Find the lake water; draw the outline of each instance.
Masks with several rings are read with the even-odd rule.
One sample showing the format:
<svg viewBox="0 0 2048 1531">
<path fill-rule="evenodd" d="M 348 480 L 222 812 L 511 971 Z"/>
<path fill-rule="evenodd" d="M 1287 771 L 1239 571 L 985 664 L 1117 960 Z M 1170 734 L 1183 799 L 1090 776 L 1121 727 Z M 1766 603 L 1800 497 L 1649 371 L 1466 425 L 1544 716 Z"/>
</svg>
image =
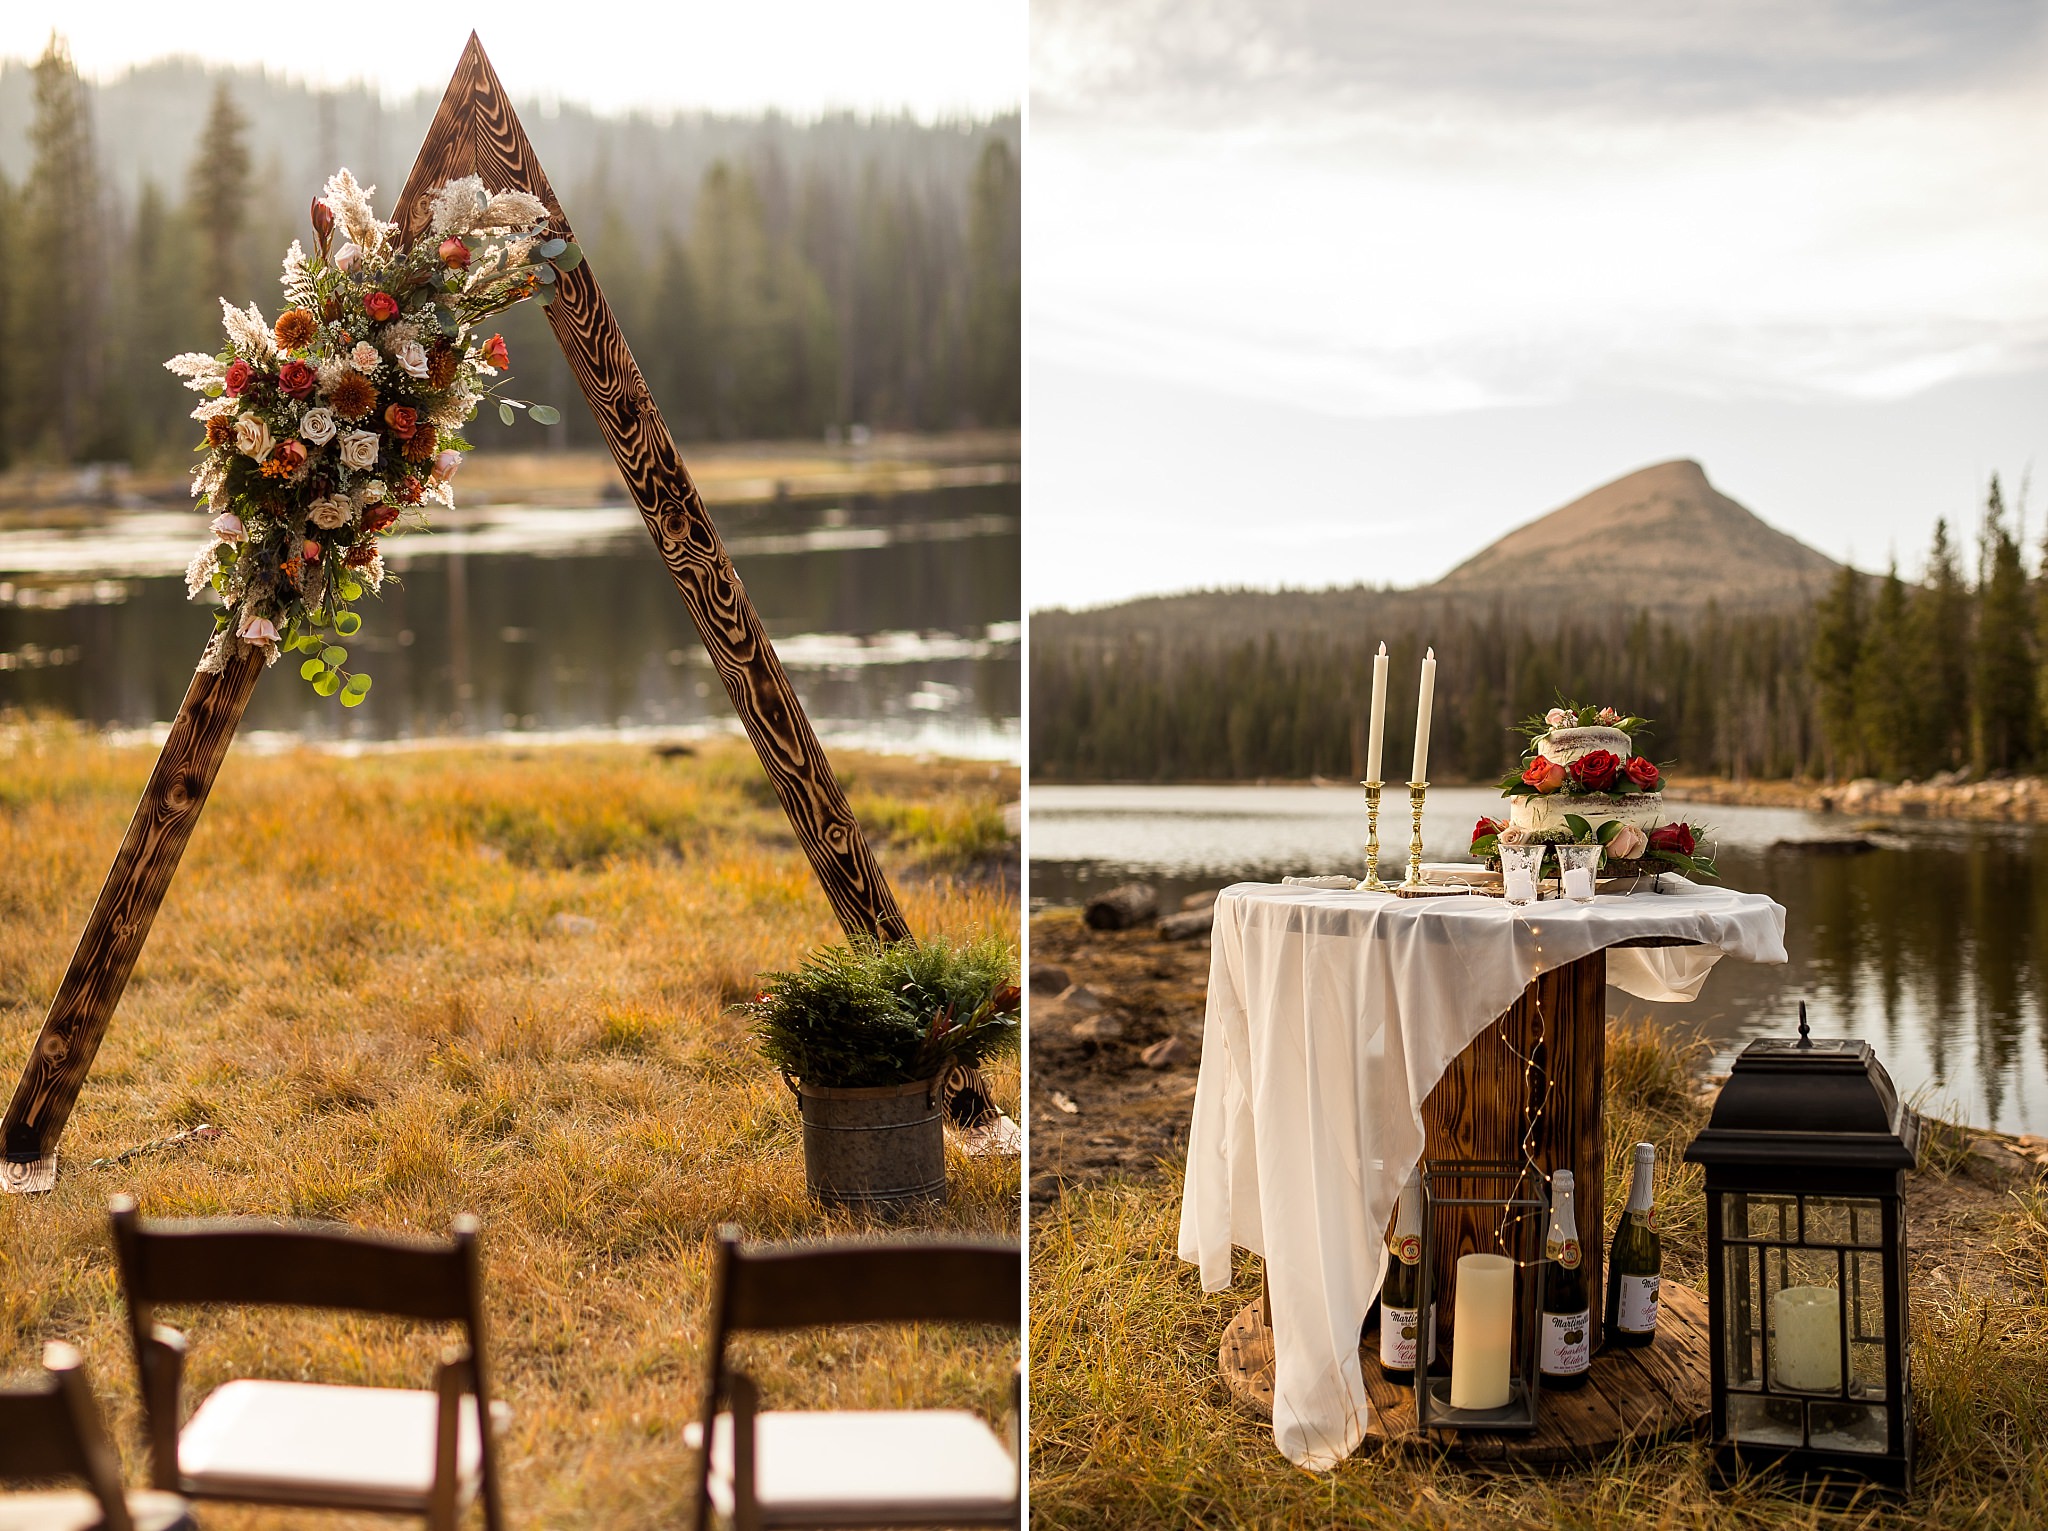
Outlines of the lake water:
<svg viewBox="0 0 2048 1531">
<path fill-rule="evenodd" d="M 351 711 L 313 694 L 284 661 L 264 676 L 242 728 L 324 739 L 385 740 L 439 735 L 684 734 L 736 730 L 722 687 L 636 509 L 630 506 L 504 507 L 436 513 L 436 530 L 386 543 L 394 581 L 360 606 L 364 627 L 346 646 L 376 682 L 365 704 Z M 1020 491 L 1012 483 L 829 502 L 791 501 L 713 511 L 729 551 L 818 732 L 828 743 L 1011 760 L 1020 758 Z M 79 531 L 0 531 L 0 707 L 41 707 L 110 727 L 151 727 L 174 716 L 211 627 L 210 609 L 186 601 L 182 571 L 206 538 L 198 513 L 142 512 Z"/>
<path fill-rule="evenodd" d="M 1613 1013 L 1648 1017 L 1711 1043 L 1717 1071 L 1752 1037 L 1793 1031 L 1798 1001 L 1806 1000 L 1815 1034 L 1867 1037 L 1901 1091 L 1935 1114 L 2011 1132 L 2048 1133 L 2048 837 L 2021 827 L 1893 820 L 1869 829 L 1836 816 L 1700 804 L 1688 809 L 1689 820 L 1708 827 L 1725 886 L 1769 894 L 1788 910 L 1788 965 L 1763 967 L 1724 958 L 1691 1005 L 1652 1005 L 1610 989 Z M 1034 904 L 1071 902 L 1140 876 L 1171 898 L 1241 880 L 1275 881 L 1288 874 L 1362 871 L 1365 812 L 1362 791 L 1314 787 L 1033 786 L 1029 820 L 1030 892 Z M 1464 859 L 1472 823 L 1500 807 L 1495 790 L 1432 788 L 1424 829 L 1426 859 Z M 1409 810 L 1404 791 L 1382 819 L 1383 875 L 1393 881 L 1405 868 Z M 1795 845 L 1865 831 L 1881 848 L 1861 855 L 1823 855 Z"/>
</svg>

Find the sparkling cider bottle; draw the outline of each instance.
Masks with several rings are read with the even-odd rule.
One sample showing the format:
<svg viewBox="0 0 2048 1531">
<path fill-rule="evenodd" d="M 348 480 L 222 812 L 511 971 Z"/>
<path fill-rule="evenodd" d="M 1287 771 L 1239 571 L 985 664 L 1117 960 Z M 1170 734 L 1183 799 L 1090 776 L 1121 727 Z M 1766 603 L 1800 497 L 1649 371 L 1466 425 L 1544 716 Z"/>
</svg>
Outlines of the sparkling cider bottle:
<svg viewBox="0 0 2048 1531">
<path fill-rule="evenodd" d="M 1550 1226 L 1547 1235 L 1539 1325 L 1541 1382 L 1544 1389 L 1570 1390 L 1584 1385 L 1590 1362 L 1590 1314 L 1582 1251 L 1574 1207 L 1574 1175 L 1567 1169 L 1554 1172 Z"/>
<path fill-rule="evenodd" d="M 1605 1310 L 1605 1329 L 1609 1344 L 1638 1347 L 1652 1342 L 1658 1313 L 1661 1275 L 1661 1244 L 1656 1227 L 1651 1185 L 1655 1156 L 1654 1144 L 1636 1143 L 1630 1195 L 1614 1235 L 1609 1258 Z"/>
<path fill-rule="evenodd" d="M 1410 1381 L 1420 1353 L 1425 1370 L 1434 1358 L 1434 1304 L 1425 1324 L 1420 1313 L 1420 1224 L 1421 1178 L 1419 1165 L 1404 1183 L 1388 1242 L 1389 1258 L 1381 1293 L 1379 1359 L 1382 1370 L 1391 1380 Z"/>
</svg>

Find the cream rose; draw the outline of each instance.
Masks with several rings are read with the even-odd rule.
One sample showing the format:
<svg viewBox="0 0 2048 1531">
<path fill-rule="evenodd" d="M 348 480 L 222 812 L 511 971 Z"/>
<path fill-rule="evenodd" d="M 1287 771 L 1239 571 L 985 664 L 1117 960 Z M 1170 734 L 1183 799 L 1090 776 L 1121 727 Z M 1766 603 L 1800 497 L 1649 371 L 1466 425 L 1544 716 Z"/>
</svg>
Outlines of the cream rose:
<svg viewBox="0 0 2048 1531">
<path fill-rule="evenodd" d="M 1572 715 L 1562 708 L 1553 708 L 1546 713 L 1545 718 L 1546 723 L 1552 727 L 1563 727 L 1572 721 Z"/>
<path fill-rule="evenodd" d="M 331 410 L 325 407 L 315 407 L 305 412 L 300 424 L 300 436 L 316 446 L 324 445 L 333 438 L 338 426 Z"/>
<path fill-rule="evenodd" d="M 1647 850 L 1648 842 L 1647 834 L 1635 824 L 1624 823 L 1606 845 L 1607 857 L 1614 860 L 1632 860 L 1640 858 Z"/>
<path fill-rule="evenodd" d="M 259 462 L 263 461 L 273 449 L 274 443 L 269 427 L 261 418 L 245 414 L 238 417 L 235 424 L 235 442 L 237 451 Z"/>
<path fill-rule="evenodd" d="M 363 488 L 362 493 L 365 504 L 374 504 L 381 503 L 387 494 L 387 487 L 384 481 L 380 479 L 371 479 Z"/>
<path fill-rule="evenodd" d="M 461 466 L 462 458 L 461 453 L 452 449 L 439 452 L 436 457 L 432 475 L 437 481 L 446 482 L 452 478 Z"/>
<path fill-rule="evenodd" d="M 416 339 L 404 343 L 397 348 L 394 359 L 405 372 L 416 379 L 426 379 L 429 370 L 427 353 L 423 345 Z"/>
<path fill-rule="evenodd" d="M 210 524 L 210 529 L 219 541 L 232 544 L 243 542 L 246 534 L 244 524 L 238 516 L 230 512 L 219 514 Z"/>
<path fill-rule="evenodd" d="M 361 341 L 356 343 L 350 355 L 351 363 L 360 371 L 367 374 L 374 372 L 382 360 L 381 354 L 376 347 L 367 341 Z"/>
<path fill-rule="evenodd" d="M 332 530 L 347 524 L 353 514 L 353 506 L 346 496 L 330 495 L 314 501 L 309 510 L 309 520 L 311 524 L 324 530 Z"/>
<path fill-rule="evenodd" d="M 380 439 L 374 432 L 355 430 L 343 434 L 339 440 L 339 454 L 344 465 L 352 469 L 361 470 L 372 468 L 378 458 Z"/>
</svg>

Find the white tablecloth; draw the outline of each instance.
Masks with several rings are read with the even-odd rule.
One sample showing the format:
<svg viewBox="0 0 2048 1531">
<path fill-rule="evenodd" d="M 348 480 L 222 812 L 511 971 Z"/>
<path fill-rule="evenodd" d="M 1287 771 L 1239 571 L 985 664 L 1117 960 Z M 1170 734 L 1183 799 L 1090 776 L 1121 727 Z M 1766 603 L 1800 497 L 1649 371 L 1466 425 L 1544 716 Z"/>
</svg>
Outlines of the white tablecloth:
<svg viewBox="0 0 2048 1531">
<path fill-rule="evenodd" d="M 1601 897 L 1586 905 L 1550 900 L 1518 908 L 1482 896 L 1421 899 L 1264 884 L 1234 884 L 1216 900 L 1203 1051 L 1191 1129 L 1179 1242 L 1180 1257 L 1199 1264 L 1205 1291 L 1229 1287 L 1233 1245 L 1264 1255 L 1277 1352 L 1273 1430 L 1279 1451 L 1306 1469 L 1333 1468 L 1364 1439 L 1367 1406 L 1359 1360 L 1359 1331 L 1384 1275 L 1384 1233 L 1402 1185 L 1424 1148 L 1423 1101 L 1453 1059 L 1516 1000 L 1534 976 L 1633 937 L 1668 936 L 1704 946 L 1609 952 L 1609 982 L 1647 999 L 1693 998 L 1712 963 L 1725 953 L 1760 962 L 1784 962 L 1785 910 L 1765 896 L 1704 887 L 1667 875 L 1664 893 Z"/>
</svg>

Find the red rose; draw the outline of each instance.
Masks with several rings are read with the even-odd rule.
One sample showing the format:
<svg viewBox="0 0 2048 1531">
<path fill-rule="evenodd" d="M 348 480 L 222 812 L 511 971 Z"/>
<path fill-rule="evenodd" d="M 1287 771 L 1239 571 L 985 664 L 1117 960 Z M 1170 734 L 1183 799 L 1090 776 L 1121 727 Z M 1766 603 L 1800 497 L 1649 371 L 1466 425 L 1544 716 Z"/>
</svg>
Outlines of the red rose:
<svg viewBox="0 0 2048 1531">
<path fill-rule="evenodd" d="M 295 470 L 304 464 L 307 454 L 305 447 L 297 441 L 286 441 L 276 446 L 271 455 L 271 460 L 284 463 L 289 470 Z"/>
<path fill-rule="evenodd" d="M 1661 774 L 1656 764 L 1641 756 L 1633 756 L 1626 762 L 1625 771 L 1631 783 L 1639 789 L 1646 792 L 1656 790 L 1661 782 Z"/>
<path fill-rule="evenodd" d="M 225 390 L 228 395 L 237 396 L 248 386 L 254 375 L 254 368 L 245 360 L 238 359 L 229 366 L 225 375 Z"/>
<path fill-rule="evenodd" d="M 1585 790 L 1599 792 L 1608 790 L 1614 783 L 1621 766 L 1620 759 L 1609 750 L 1593 750 L 1573 762 L 1569 768 L 1572 779 Z"/>
<path fill-rule="evenodd" d="M 364 301 L 366 311 L 372 320 L 382 322 L 393 318 L 399 313 L 399 305 L 393 297 L 381 291 L 374 290 L 367 294 Z"/>
<path fill-rule="evenodd" d="M 1659 827 L 1648 834 L 1649 848 L 1653 851 L 1670 852 L 1689 857 L 1695 853 L 1696 841 L 1691 827 L 1683 823 L 1671 823 Z"/>
<path fill-rule="evenodd" d="M 401 512 L 397 505 L 388 501 L 375 507 L 366 509 L 363 515 L 362 525 L 364 530 L 373 535 L 382 531 L 397 520 Z"/>
<path fill-rule="evenodd" d="M 500 370 L 509 369 L 509 357 L 506 345 L 501 334 L 494 334 L 485 344 L 482 350 L 483 359 L 489 365 Z"/>
<path fill-rule="evenodd" d="M 1539 756 L 1523 773 L 1521 778 L 1524 783 L 1533 787 L 1541 794 L 1554 793 L 1562 787 L 1566 778 L 1565 768 L 1553 761 Z"/>
<path fill-rule="evenodd" d="M 318 373 L 314 368 L 303 362 L 295 359 L 284 362 L 279 375 L 279 389 L 294 398 L 303 399 L 309 396 L 318 384 Z"/>
<path fill-rule="evenodd" d="M 411 407 L 394 404 L 386 408 L 383 418 L 393 434 L 403 440 L 410 440 L 415 433 L 417 421 L 417 411 Z"/>
<path fill-rule="evenodd" d="M 451 236 L 442 242 L 438 249 L 439 258 L 448 266 L 456 268 L 466 267 L 470 260 L 470 252 L 464 241 L 457 237 Z"/>
<path fill-rule="evenodd" d="M 1504 827 L 1502 822 L 1489 817 L 1481 817 L 1476 822 L 1471 839 L 1473 845 L 1486 837 L 1498 835 Z"/>
</svg>

